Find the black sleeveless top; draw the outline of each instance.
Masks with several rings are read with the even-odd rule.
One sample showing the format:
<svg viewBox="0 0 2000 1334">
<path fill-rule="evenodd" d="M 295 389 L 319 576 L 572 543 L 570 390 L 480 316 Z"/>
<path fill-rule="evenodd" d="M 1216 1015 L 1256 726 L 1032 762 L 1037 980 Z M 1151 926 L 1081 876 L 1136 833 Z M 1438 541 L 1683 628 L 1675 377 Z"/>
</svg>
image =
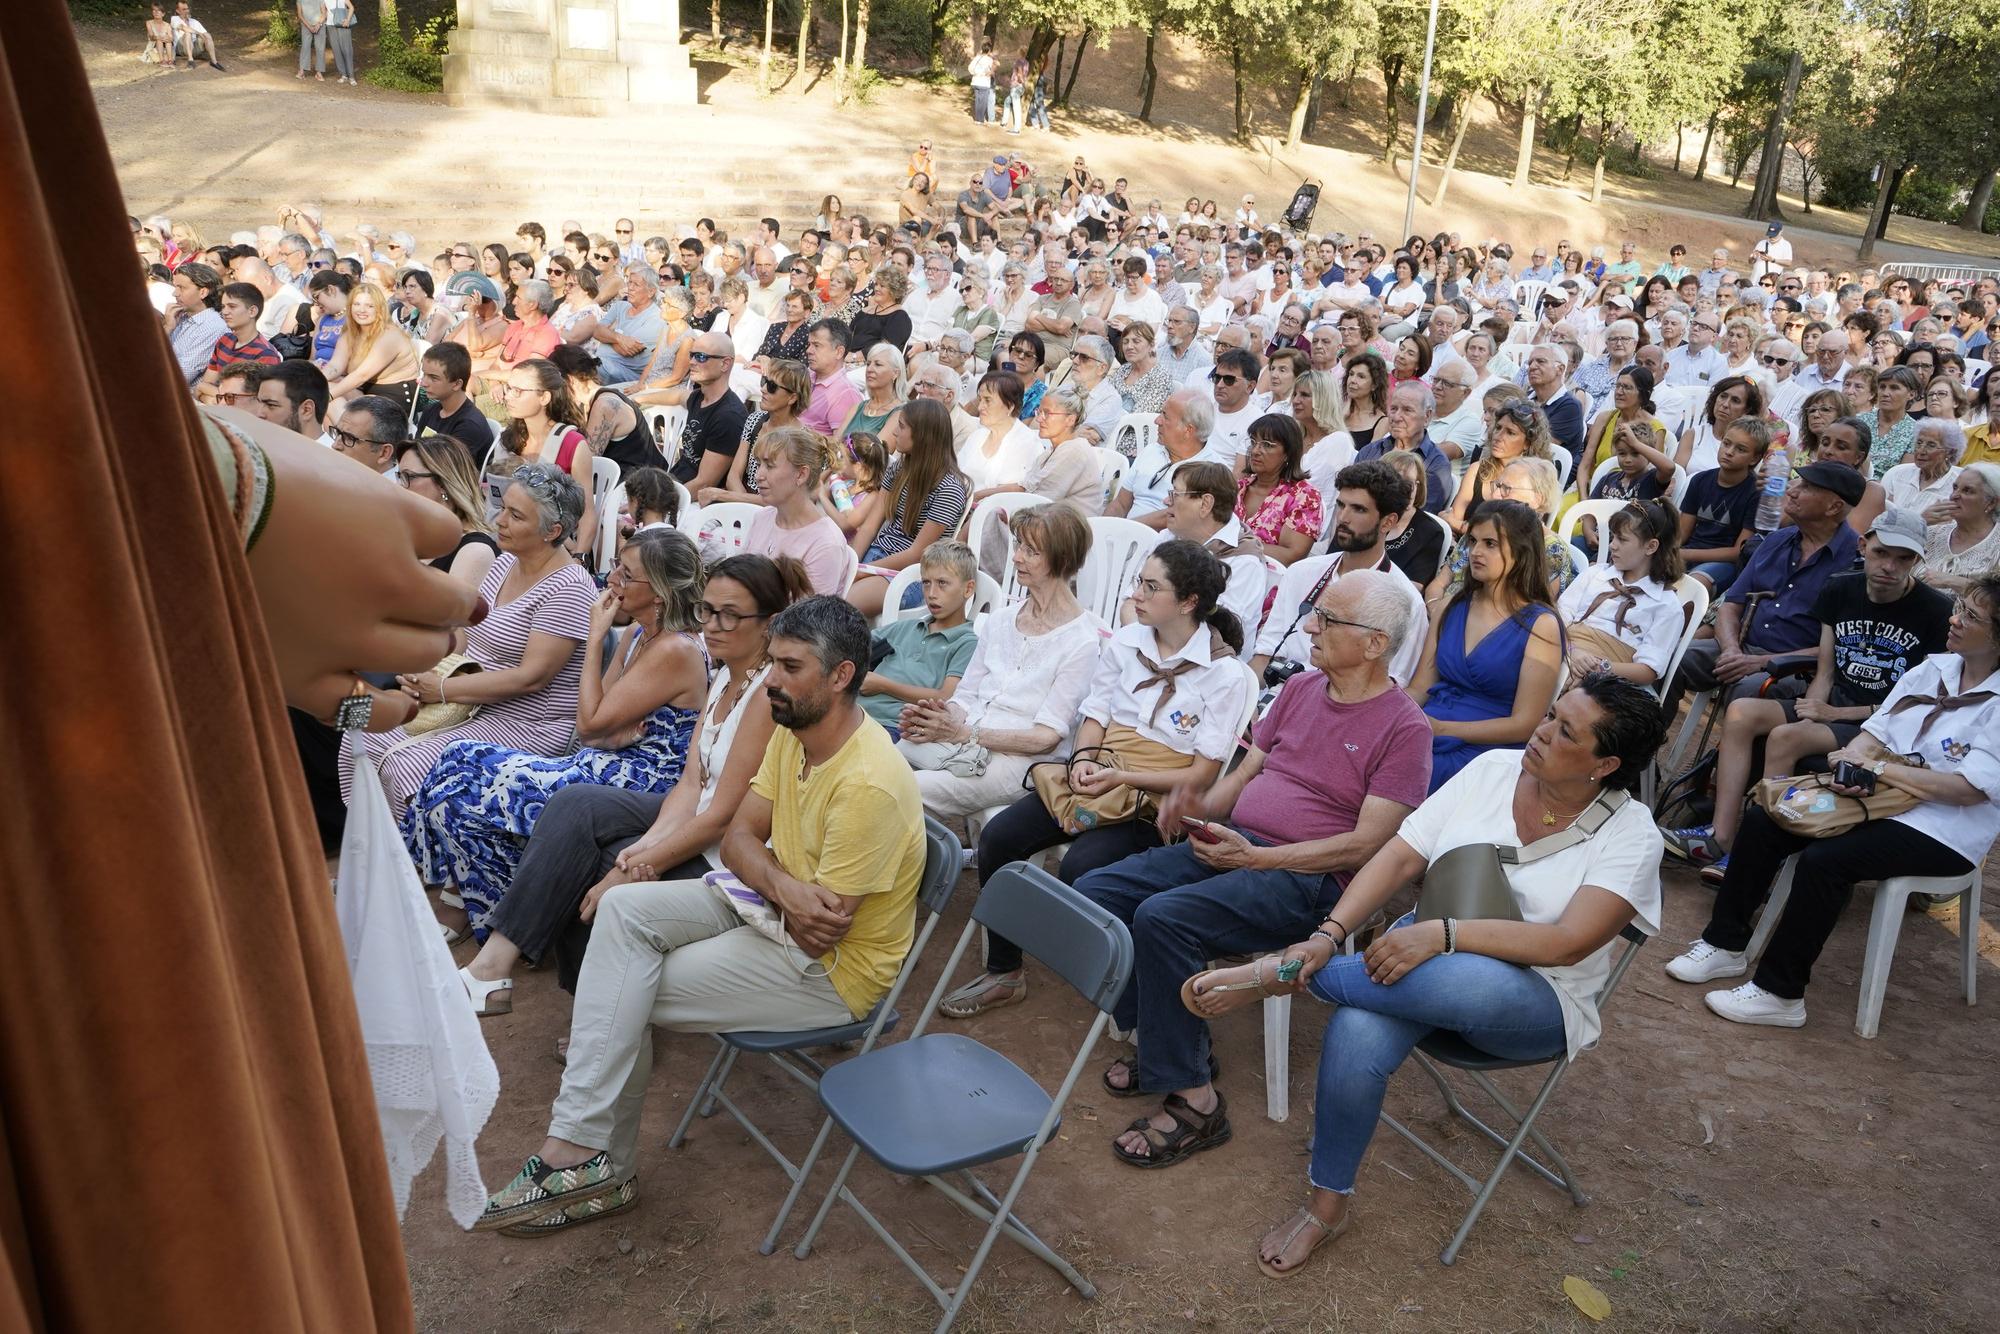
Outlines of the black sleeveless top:
<svg viewBox="0 0 2000 1334">
<path fill-rule="evenodd" d="M 447 555 L 431 560 L 428 564 L 434 569 L 448 574 L 458 554 L 469 545 L 482 545 L 491 549 L 497 557 L 499 550 L 496 539 L 485 532 L 468 531 L 463 533 L 456 547 Z"/>
<path fill-rule="evenodd" d="M 621 480 L 634 469 L 642 467 L 667 468 L 669 465 L 654 439 L 643 410 L 622 391 L 606 387 L 599 392 L 614 396 L 633 410 L 635 425 L 627 434 L 608 441 L 602 455 L 619 465 Z"/>
</svg>

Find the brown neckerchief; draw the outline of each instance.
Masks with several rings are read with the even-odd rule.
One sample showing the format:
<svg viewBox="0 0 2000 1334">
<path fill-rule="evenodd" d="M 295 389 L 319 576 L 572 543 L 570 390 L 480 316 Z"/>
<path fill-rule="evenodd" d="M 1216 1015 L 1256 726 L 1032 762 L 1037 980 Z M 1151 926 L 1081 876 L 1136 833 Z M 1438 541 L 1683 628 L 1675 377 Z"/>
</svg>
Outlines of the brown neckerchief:
<svg viewBox="0 0 2000 1334">
<path fill-rule="evenodd" d="M 1627 615 L 1634 608 L 1642 590 L 1638 585 L 1630 584 L 1614 578 L 1609 589 L 1595 597 L 1579 620 L 1586 621 L 1606 602 L 1616 599 L 1619 603 L 1614 621 L 1614 628 L 1621 634 L 1625 631 Z"/>
<path fill-rule="evenodd" d="M 1888 710 L 1892 716 L 1914 706 L 1929 706 L 1929 711 L 1921 721 L 1916 736 L 1920 741 L 1926 731 L 1946 713 L 1959 708 L 1977 705 L 1995 698 L 1997 692 L 1990 690 L 1967 691 L 1954 695 L 1947 692 L 1940 683 L 1938 693 L 1929 695 L 1916 693 L 1907 694 Z"/>
<path fill-rule="evenodd" d="M 1159 685 L 1163 688 L 1148 717 L 1148 726 L 1156 726 L 1158 713 L 1175 695 L 1177 688 L 1177 678 L 1204 664 L 1186 658 L 1165 669 L 1142 651 L 1135 651 L 1136 660 L 1151 674 L 1134 687 L 1135 695 L 1154 685 Z M 1226 642 L 1211 632 L 1210 661 L 1233 656 Z"/>
</svg>

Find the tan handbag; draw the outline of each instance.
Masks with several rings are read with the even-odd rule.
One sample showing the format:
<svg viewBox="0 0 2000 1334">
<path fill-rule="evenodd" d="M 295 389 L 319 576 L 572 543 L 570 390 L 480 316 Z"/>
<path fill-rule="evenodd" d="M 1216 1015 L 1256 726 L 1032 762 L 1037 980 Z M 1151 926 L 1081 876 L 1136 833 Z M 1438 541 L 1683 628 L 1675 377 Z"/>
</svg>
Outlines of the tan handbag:
<svg viewBox="0 0 2000 1334">
<path fill-rule="evenodd" d="M 1808 838 L 1826 838 L 1840 835 L 1868 821 L 1886 819 L 1909 811 L 1919 804 L 1918 796 L 1886 784 L 1867 797 L 1852 797 L 1833 792 L 1833 777 L 1828 773 L 1766 778 L 1755 787 L 1755 799 L 1776 825 L 1787 832 Z"/>
<path fill-rule="evenodd" d="M 423 705 L 403 728 L 406 735 L 415 736 L 459 726 L 478 715 L 481 705 L 447 701 Z M 462 677 L 482 670 L 479 664 L 464 654 L 449 654 L 433 668 L 441 682 Z"/>
<path fill-rule="evenodd" d="M 1190 766 L 1191 757 L 1144 736 L 1131 727 L 1115 724 L 1107 728 L 1101 745 L 1079 749 L 1065 761 L 1048 761 L 1031 765 L 1023 783 L 1038 794 L 1045 808 L 1067 834 L 1076 835 L 1097 828 L 1157 817 L 1157 795 L 1123 784 L 1097 796 L 1078 794 L 1069 783 L 1070 767 L 1087 759 L 1108 768 L 1147 773 L 1175 771 Z"/>
</svg>

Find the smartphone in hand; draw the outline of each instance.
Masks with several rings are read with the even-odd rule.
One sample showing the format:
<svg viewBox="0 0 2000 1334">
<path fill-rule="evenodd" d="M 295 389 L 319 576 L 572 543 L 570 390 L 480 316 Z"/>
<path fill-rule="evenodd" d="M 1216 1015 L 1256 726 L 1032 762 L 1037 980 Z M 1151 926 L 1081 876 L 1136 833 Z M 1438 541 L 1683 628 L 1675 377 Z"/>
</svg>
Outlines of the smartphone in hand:
<svg viewBox="0 0 2000 1334">
<path fill-rule="evenodd" d="M 1192 838 L 1203 843 L 1214 844 L 1222 841 L 1210 822 L 1192 817 L 1182 817 L 1182 823 Z"/>
</svg>

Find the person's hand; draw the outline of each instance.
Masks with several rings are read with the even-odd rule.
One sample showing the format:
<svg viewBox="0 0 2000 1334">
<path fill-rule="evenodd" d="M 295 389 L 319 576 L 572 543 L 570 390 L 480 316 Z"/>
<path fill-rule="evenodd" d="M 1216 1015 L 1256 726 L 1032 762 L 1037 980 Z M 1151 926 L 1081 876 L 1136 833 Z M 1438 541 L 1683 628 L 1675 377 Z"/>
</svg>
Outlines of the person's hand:
<svg viewBox="0 0 2000 1334">
<path fill-rule="evenodd" d="M 1832 714 L 1832 707 L 1829 703 L 1807 697 L 1797 700 L 1794 707 L 1797 717 L 1802 720 L 1813 722 L 1824 723 L 1833 721 Z"/>
<path fill-rule="evenodd" d="M 231 408 L 213 410 L 252 437 L 266 452 L 272 471 L 275 498 L 263 532 L 247 557 L 282 688 L 288 703 L 317 718 L 329 721 L 359 671 L 422 672 L 450 652 L 453 631 L 485 615 L 476 590 L 423 562 L 456 549 L 460 526 L 449 511 L 282 427 Z"/>
<path fill-rule="evenodd" d="M 1198 860 L 1217 870 L 1230 870 L 1251 868 L 1256 865 L 1259 849 L 1237 831 L 1224 824 L 1210 822 L 1204 832 L 1213 835 L 1216 841 L 1209 842 L 1190 834 L 1188 846 Z"/>
<path fill-rule="evenodd" d="M 1714 669 L 1716 677 L 1723 683 L 1732 685 L 1739 681 L 1764 669 L 1768 662 L 1768 656 L 1749 654 L 1740 651 L 1732 653 L 1724 653 L 1719 656 Z"/>
<path fill-rule="evenodd" d="M 728 492 L 725 487 L 717 486 L 703 487 L 696 495 L 696 504 L 704 506 L 728 500 Z"/>
<path fill-rule="evenodd" d="M 597 909 L 606 893 L 621 885 L 651 879 L 654 872 L 650 865 L 635 863 L 629 866 L 625 865 L 621 856 L 620 864 L 616 865 L 587 891 L 579 907 L 579 919 L 587 923 L 593 921 Z"/>
<path fill-rule="evenodd" d="M 619 594 L 607 588 L 593 602 L 589 615 L 589 632 L 592 640 L 600 640 L 613 625 L 620 606 Z"/>
<path fill-rule="evenodd" d="M 418 705 L 443 702 L 441 677 L 434 671 L 415 674 L 398 675 L 397 679 L 403 693 Z"/>
<path fill-rule="evenodd" d="M 1120 771 L 1089 761 L 1085 761 L 1073 766 L 1069 775 L 1072 790 L 1086 796 L 1099 796 L 1117 787 L 1122 780 Z"/>
<path fill-rule="evenodd" d="M 1164 838 L 1170 843 L 1184 832 L 1183 818 L 1204 818 L 1205 790 L 1195 783 L 1182 783 L 1169 791 L 1159 802 L 1158 826 Z"/>
<path fill-rule="evenodd" d="M 1852 747 L 1844 747 L 1827 753 L 1825 758 L 1829 768 L 1842 762 L 1859 763 L 1869 763 L 1873 761 L 1864 758 L 1859 752 Z"/>
<path fill-rule="evenodd" d="M 1581 649 L 1576 649 L 1571 651 L 1567 660 L 1572 680 L 1579 679 L 1603 668 L 1607 665 L 1607 660 L 1601 656 Z"/>
<path fill-rule="evenodd" d="M 818 885 L 784 877 L 767 897 L 775 897 L 783 913 L 787 931 L 794 941 L 813 958 L 823 957 L 844 937 L 852 922 L 852 915 L 839 895 Z"/>
<path fill-rule="evenodd" d="M 1441 953 L 1444 946 L 1444 931 L 1441 919 L 1397 928 L 1382 935 L 1366 952 L 1364 957 L 1369 978 L 1380 985 L 1392 985 L 1421 963 Z"/>
<path fill-rule="evenodd" d="M 1924 509 L 1921 513 L 1924 520 L 1927 524 L 1934 525 L 1949 521 L 1953 518 L 1952 504 L 1948 499 L 1934 503 Z"/>
</svg>

